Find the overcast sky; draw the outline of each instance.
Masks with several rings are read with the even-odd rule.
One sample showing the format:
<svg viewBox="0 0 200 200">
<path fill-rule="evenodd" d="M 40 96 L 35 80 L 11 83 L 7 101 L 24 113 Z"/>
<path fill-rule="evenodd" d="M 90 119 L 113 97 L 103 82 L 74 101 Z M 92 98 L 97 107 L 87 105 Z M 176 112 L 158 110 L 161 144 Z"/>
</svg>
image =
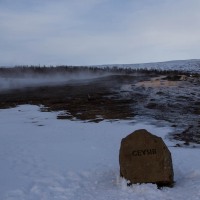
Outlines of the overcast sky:
<svg viewBox="0 0 200 200">
<path fill-rule="evenodd" d="M 26 64 L 43 65 L 57 65 L 61 64 L 72 65 L 117 64 L 138 63 L 160 61 L 200 58 L 200 0 L 0 0 L 0 65 L 22 65 Z"/>
</svg>

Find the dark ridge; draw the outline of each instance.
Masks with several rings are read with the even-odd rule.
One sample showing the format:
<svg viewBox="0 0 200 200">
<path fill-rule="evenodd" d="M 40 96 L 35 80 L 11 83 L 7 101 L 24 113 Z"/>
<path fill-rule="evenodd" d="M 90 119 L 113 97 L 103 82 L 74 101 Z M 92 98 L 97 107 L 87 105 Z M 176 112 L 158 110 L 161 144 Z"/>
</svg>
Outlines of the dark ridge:
<svg viewBox="0 0 200 200">
<path fill-rule="evenodd" d="M 49 66 L 50 67 L 44 66 L 16 66 L 14 67 L 10 67 L 6 68 L 4 67 L 0 67 L 0 75 L 1 77 L 22 76 L 22 77 L 28 75 L 26 74 L 37 75 L 44 75 L 44 76 L 57 74 L 70 75 L 80 73 L 104 74 L 107 73 L 124 74 L 128 74 L 143 73 L 148 75 L 149 74 L 168 75 L 172 74 L 173 75 L 180 75 L 178 74 L 191 75 L 197 76 L 200 74 L 196 73 L 193 73 L 185 71 L 175 70 L 152 69 L 142 68 L 133 68 L 129 67 L 125 68 L 115 66 L 111 67 L 103 66 L 99 67 L 85 66 L 55 66 L 57 67 Z"/>
</svg>

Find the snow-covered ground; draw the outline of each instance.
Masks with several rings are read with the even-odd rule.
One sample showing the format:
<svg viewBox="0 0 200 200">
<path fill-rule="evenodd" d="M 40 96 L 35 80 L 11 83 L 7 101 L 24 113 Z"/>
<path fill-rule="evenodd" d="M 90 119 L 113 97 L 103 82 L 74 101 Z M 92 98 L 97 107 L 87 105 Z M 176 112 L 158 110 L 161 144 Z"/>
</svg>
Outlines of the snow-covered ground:
<svg viewBox="0 0 200 200">
<path fill-rule="evenodd" d="M 155 200 L 159 199 L 166 200 L 196 200 L 200 199 L 200 149 L 196 148 L 174 148 L 172 143 L 165 138 L 166 134 L 173 130 L 168 127 L 157 127 L 148 123 L 132 121 L 123 121 L 91 123 L 76 121 L 56 120 L 57 113 L 40 112 L 38 106 L 25 105 L 11 109 L 0 110 L 0 200 L 91 200 L 112 200 L 120 199 L 125 200 Z M 141 128 L 145 128 L 152 133 L 162 137 L 169 148 L 172 154 L 176 185 L 172 188 L 165 188 L 158 190 L 156 185 L 148 184 L 134 185 L 130 187 L 126 187 L 126 181 L 119 177 L 119 165 L 118 160 L 120 144 L 121 139 L 135 130 Z"/>
<path fill-rule="evenodd" d="M 149 63 L 131 64 L 122 64 L 108 65 L 104 65 L 104 67 L 114 67 L 125 68 L 142 69 L 149 69 L 166 70 L 176 70 L 188 72 L 193 73 L 200 73 L 200 59 L 192 59 L 190 60 L 178 60 L 162 62 Z"/>
</svg>

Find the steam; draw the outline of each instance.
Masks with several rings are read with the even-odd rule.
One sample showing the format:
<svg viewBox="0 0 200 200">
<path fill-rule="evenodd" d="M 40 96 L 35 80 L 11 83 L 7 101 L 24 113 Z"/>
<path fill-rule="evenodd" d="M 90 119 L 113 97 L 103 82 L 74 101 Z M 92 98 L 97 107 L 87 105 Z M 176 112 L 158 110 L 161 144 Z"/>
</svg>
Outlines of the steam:
<svg viewBox="0 0 200 200">
<path fill-rule="evenodd" d="M 32 87 L 46 86 L 50 86 L 74 83 L 82 82 L 87 81 L 91 81 L 92 79 L 100 77 L 105 76 L 105 74 L 82 73 L 70 74 L 64 74 L 56 73 L 55 75 L 49 74 L 51 75 L 46 74 L 44 75 L 40 75 L 24 74 L 20 76 L 18 75 L 10 77 L 0 77 L 0 92 L 15 89 L 20 89 Z"/>
</svg>

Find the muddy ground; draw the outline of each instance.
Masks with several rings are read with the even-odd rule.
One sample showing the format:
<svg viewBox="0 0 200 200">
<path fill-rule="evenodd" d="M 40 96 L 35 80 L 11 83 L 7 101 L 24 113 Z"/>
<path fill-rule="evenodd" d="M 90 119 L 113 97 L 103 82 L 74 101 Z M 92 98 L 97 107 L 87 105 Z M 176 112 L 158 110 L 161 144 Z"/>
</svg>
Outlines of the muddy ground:
<svg viewBox="0 0 200 200">
<path fill-rule="evenodd" d="M 98 123 L 103 120 L 115 120 L 141 118 L 152 118 L 160 121 L 161 123 L 167 121 L 175 130 L 169 137 L 177 140 L 177 146 L 188 146 L 200 144 L 200 77 L 188 75 L 185 76 L 169 74 L 169 75 L 137 73 L 128 75 L 124 74 L 109 75 L 102 77 L 77 81 L 69 81 L 61 85 L 41 86 L 1 91 L 0 96 L 0 109 L 8 108 L 23 104 L 41 105 L 41 111 L 62 111 L 57 117 L 58 119 L 79 120 L 84 120 Z"/>
</svg>

